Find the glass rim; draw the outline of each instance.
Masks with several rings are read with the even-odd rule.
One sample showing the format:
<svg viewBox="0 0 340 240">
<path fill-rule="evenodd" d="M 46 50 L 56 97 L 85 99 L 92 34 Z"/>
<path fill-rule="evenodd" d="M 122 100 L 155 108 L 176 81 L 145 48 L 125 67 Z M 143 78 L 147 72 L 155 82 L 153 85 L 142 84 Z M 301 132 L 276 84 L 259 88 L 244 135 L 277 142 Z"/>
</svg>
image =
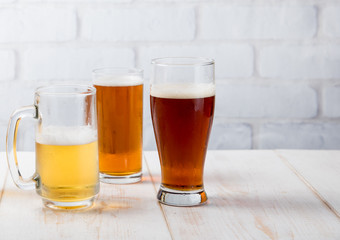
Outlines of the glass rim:
<svg viewBox="0 0 340 240">
<path fill-rule="evenodd" d="M 90 85 L 78 84 L 57 84 L 55 85 L 43 86 L 36 88 L 35 93 L 35 94 L 40 96 L 45 95 L 51 95 L 49 96 L 56 95 L 63 95 L 72 96 L 81 95 L 79 96 L 95 95 L 96 93 L 96 88 Z M 73 91 L 65 91 L 67 89 L 73 89 Z M 62 89 L 65 89 L 63 92 Z M 60 89 L 59 91 L 57 90 Z"/>
<path fill-rule="evenodd" d="M 120 67 L 104 67 L 100 68 L 97 68 L 92 70 L 92 74 L 99 75 L 137 75 L 143 74 L 143 69 L 138 68 Z"/>
<path fill-rule="evenodd" d="M 159 66 L 168 66 L 181 67 L 200 66 L 207 66 L 214 65 L 215 62 L 214 59 L 210 58 L 200 57 L 164 57 L 162 58 L 156 58 L 151 60 L 151 64 L 153 64 Z M 181 63 L 181 61 L 188 61 L 188 63 Z M 177 62 L 173 60 L 177 60 L 179 62 Z"/>
</svg>

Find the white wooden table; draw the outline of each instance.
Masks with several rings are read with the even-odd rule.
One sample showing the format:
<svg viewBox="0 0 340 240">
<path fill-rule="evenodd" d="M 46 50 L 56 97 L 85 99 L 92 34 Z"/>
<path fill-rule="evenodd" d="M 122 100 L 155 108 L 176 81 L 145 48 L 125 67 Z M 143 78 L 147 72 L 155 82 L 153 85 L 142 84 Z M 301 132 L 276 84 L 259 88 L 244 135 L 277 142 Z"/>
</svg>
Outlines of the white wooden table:
<svg viewBox="0 0 340 240">
<path fill-rule="evenodd" d="M 209 199 L 208 204 L 200 207 L 175 207 L 160 205 L 156 199 L 156 195 L 160 182 L 160 169 L 157 152 L 145 152 L 143 183 L 127 185 L 117 185 L 101 184 L 101 190 L 94 207 L 86 211 L 71 212 L 51 210 L 43 207 L 40 197 L 33 191 L 24 191 L 17 188 L 13 183 L 8 171 L 4 153 L 0 153 L 0 239 L 146 239 L 296 239 L 320 240 L 331 239 L 340 239 L 340 151 L 266 150 L 267 151 L 209 151 L 205 167 L 205 186 Z M 20 163 L 28 175 L 34 168 L 34 153 L 20 153 Z"/>
</svg>

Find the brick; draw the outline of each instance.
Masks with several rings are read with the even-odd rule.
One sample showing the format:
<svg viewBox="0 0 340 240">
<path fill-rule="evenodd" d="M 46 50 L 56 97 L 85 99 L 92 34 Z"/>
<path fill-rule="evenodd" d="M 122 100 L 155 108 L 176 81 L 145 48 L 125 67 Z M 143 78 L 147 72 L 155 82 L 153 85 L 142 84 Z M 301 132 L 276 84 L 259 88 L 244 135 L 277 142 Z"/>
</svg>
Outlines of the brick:
<svg viewBox="0 0 340 240">
<path fill-rule="evenodd" d="M 191 40 L 194 38 L 195 30 L 195 13 L 194 8 L 188 7 L 172 7 L 127 7 L 126 8 L 118 7 L 106 9 L 85 9 L 80 12 L 82 31 L 81 38 L 97 41 L 127 41 L 150 40 Z"/>
<path fill-rule="evenodd" d="M 16 83 L 7 84 L 3 84 L 0 88 L 0 102 L 3 103 L 7 103 L 2 105 L 0 109 L 0 121 L 3 122 L 8 122 L 9 118 L 13 111 L 23 106 L 30 105 L 34 104 L 34 91 L 37 85 L 33 84 L 29 84 L 16 82 Z"/>
<path fill-rule="evenodd" d="M 156 142 L 155 141 L 154 132 L 152 124 L 151 112 L 150 105 L 150 94 L 149 81 L 145 79 L 144 83 L 144 87 L 143 110 L 143 127 L 144 125 L 143 132 L 143 149 L 146 150 L 157 150 Z"/>
<path fill-rule="evenodd" d="M 91 73 L 93 69 L 103 67 L 108 67 L 112 66 L 117 67 L 134 67 L 134 54 L 133 50 L 126 48 L 73 48 L 51 47 L 46 47 L 44 48 L 31 48 L 23 52 L 22 75 L 25 78 L 29 80 L 75 80 L 87 80 L 91 79 Z"/>
<path fill-rule="evenodd" d="M 5 151 L 5 143 L 6 139 L 7 123 L 9 122 L 10 116 L 13 112 L 23 106 L 32 105 L 34 102 L 34 92 L 37 85 L 18 82 L 12 82 L 9 84 L 3 84 L 0 89 L 0 102 L 4 103 L 0 109 L 0 151 Z M 17 141 L 18 150 L 28 150 L 32 151 L 34 146 L 34 141 L 32 142 L 33 137 L 32 137 L 34 126 L 34 121 L 25 120 L 21 121 L 18 133 L 18 143 Z"/>
<path fill-rule="evenodd" d="M 317 25 L 316 8 L 313 6 L 256 6 L 252 5 L 238 6 L 231 6 L 216 4 L 200 8 L 200 31 L 199 38 L 204 39 L 288 39 L 311 38 L 316 34 Z"/>
<path fill-rule="evenodd" d="M 151 122 L 149 122 L 144 124 L 143 133 L 143 149 L 149 151 L 153 150 L 153 151 L 157 150 L 156 142 L 155 139 L 153 127 Z"/>
<path fill-rule="evenodd" d="M 35 134 L 36 120 L 35 120 L 27 118 L 20 122 L 17 134 L 17 151 L 34 151 L 35 147 Z M 3 147 L 2 144 L 0 147 L 0 151 L 6 151 L 5 146 L 6 148 L 6 140 L 7 126 L 4 126 L 2 130 L 2 126 L 0 126 L 0 137 L 4 139 L 3 143 Z M 2 142 L 0 139 L 0 145 Z"/>
<path fill-rule="evenodd" d="M 263 125 L 260 129 L 259 140 L 259 147 L 263 149 L 309 149 L 340 149 L 340 124 L 326 123 L 288 123 L 284 124 L 274 123 L 268 123 Z"/>
<path fill-rule="evenodd" d="M 340 36 L 340 6 L 338 5 L 336 6 L 331 6 L 324 8 L 321 15 L 320 26 L 320 31 L 324 36 L 339 38 Z"/>
<path fill-rule="evenodd" d="M 340 78 L 340 70 L 339 66 L 340 58 L 340 45 L 329 45 L 307 46 L 288 45 L 288 46 L 281 45 L 279 46 L 269 46 L 262 49 L 259 55 L 259 72 L 261 76 L 271 78 L 286 79 L 284 78 L 295 79 L 308 79 L 329 78 L 333 79 L 336 78 Z"/>
<path fill-rule="evenodd" d="M 134 2 L 139 2 L 143 3 L 147 2 L 156 3 L 173 2 L 189 3 L 205 2 L 212 1 L 210 0 L 134 0 Z"/>
<path fill-rule="evenodd" d="M 44 41 L 65 41 L 75 39 L 76 35 L 76 15 L 74 10 L 70 8 L 52 7 L 18 7 L 16 8 L 4 8 L 0 9 L 0 42 L 14 42 L 35 41 L 39 42 Z"/>
<path fill-rule="evenodd" d="M 322 148 L 327 149 L 340 149 L 340 124 L 338 121 L 337 123 L 333 123 L 323 124 L 322 130 L 323 144 Z"/>
<path fill-rule="evenodd" d="M 142 68 L 145 69 L 145 77 L 149 79 L 150 75 L 151 64 L 150 66 L 151 59 L 162 57 L 202 57 L 213 58 L 215 61 L 216 78 L 228 78 L 241 77 L 239 78 L 250 77 L 253 73 L 253 68 L 254 56 L 253 49 L 250 45 L 244 44 L 239 44 L 205 45 L 189 44 L 191 45 L 170 46 L 166 46 L 144 47 L 140 49 L 139 62 Z"/>
<path fill-rule="evenodd" d="M 9 50 L 0 50 L 0 80 L 6 80 L 13 79 L 15 76 L 15 55 L 13 51 Z"/>
<path fill-rule="evenodd" d="M 340 85 L 339 85 L 332 87 L 328 87 L 324 89 L 323 96 L 323 115 L 327 117 L 340 117 Z"/>
<path fill-rule="evenodd" d="M 30 119 L 26 119 L 20 122 L 20 124 L 18 134 L 17 147 L 17 151 L 34 151 L 35 149 L 35 128 L 37 123 L 36 120 Z"/>
<path fill-rule="evenodd" d="M 230 117 L 235 118 L 311 118 L 317 115 L 317 96 L 315 90 L 307 86 L 299 85 L 276 85 L 270 86 L 251 84 L 218 84 L 216 87 L 216 116 Z"/>
<path fill-rule="evenodd" d="M 213 125 L 211 134 L 208 147 L 211 149 L 252 149 L 252 128 L 248 124 L 238 123 L 224 123 L 215 119 Z"/>
<path fill-rule="evenodd" d="M 1 124 L 0 125 L 0 151 L 6 151 L 6 138 L 7 124 L 3 123 Z"/>
<path fill-rule="evenodd" d="M 145 78 L 144 83 L 144 90 L 143 95 L 144 93 L 143 102 L 143 119 L 145 123 L 151 123 L 152 119 L 151 118 L 150 99 L 150 84 L 147 78 L 146 80 Z"/>
<path fill-rule="evenodd" d="M 99 3 L 103 2 L 116 3 L 126 3 L 134 1 L 132 0 L 72 0 L 72 2 L 90 3 Z M 21 2 L 68 2 L 69 4 L 70 0 L 21 0 Z"/>
</svg>

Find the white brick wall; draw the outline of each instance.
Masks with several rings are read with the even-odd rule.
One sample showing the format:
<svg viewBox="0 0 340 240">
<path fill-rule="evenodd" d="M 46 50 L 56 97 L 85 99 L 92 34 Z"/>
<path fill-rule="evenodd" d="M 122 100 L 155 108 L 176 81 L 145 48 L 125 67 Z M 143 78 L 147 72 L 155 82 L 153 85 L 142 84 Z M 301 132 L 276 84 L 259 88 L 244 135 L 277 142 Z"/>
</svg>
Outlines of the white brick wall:
<svg viewBox="0 0 340 240">
<path fill-rule="evenodd" d="M 6 138 L 7 125 L 3 125 L 5 124 L 1 125 L 0 126 L 0 137 L 1 135 L 0 141 L 1 151 L 4 151 L 5 150 Z"/>
<path fill-rule="evenodd" d="M 321 13 L 323 17 L 321 22 L 322 28 L 322 33 L 326 36 L 332 38 L 339 38 L 340 36 L 340 13 L 339 15 L 340 10 L 340 6 L 329 6 L 325 8 Z"/>
<path fill-rule="evenodd" d="M 15 76 L 15 55 L 13 51 L 11 50 L 0 50 L 0 81 L 10 80 L 14 78 Z"/>
<path fill-rule="evenodd" d="M 75 39 L 76 35 L 76 15 L 74 9 L 67 7 L 51 7 L 47 6 L 29 7 L 20 6 L 18 7 L 8 7 L 0 8 L 0 42 L 23 42 L 36 41 L 40 42 L 47 41 L 65 41 Z"/>
<path fill-rule="evenodd" d="M 139 64 L 145 71 L 145 77 L 149 79 L 150 69 L 150 59 L 156 58 L 160 56 L 166 56 L 173 57 L 177 56 L 181 57 L 192 56 L 199 57 L 204 56 L 208 56 L 216 61 L 215 69 L 217 78 L 244 78 L 252 76 L 253 72 L 254 58 L 253 48 L 247 44 L 230 44 L 226 45 L 214 44 L 185 44 L 187 45 L 171 46 L 166 45 L 143 47 L 140 49 L 139 60 Z"/>
<path fill-rule="evenodd" d="M 227 123 L 224 121 L 220 121 L 218 120 L 214 122 L 210 138 L 210 142 L 209 145 L 211 149 L 252 149 L 252 140 L 251 142 L 252 134 L 252 129 L 250 125 L 242 123 L 243 122 L 237 123 Z"/>
<path fill-rule="evenodd" d="M 95 9 L 91 8 L 80 11 L 80 17 L 82 20 L 82 37 L 85 39 L 97 41 L 126 41 L 149 40 L 153 41 L 162 40 L 191 40 L 194 38 L 195 30 L 195 10 L 191 7 L 180 8 L 176 7 L 159 7 L 156 5 L 153 7 L 137 7 L 111 8 L 109 9 L 105 8 Z"/>
<path fill-rule="evenodd" d="M 336 45 L 334 44 L 305 46 L 299 45 L 282 45 L 278 45 L 265 47 L 259 51 L 259 72 L 262 77 L 270 78 L 291 79 L 311 79 L 330 78 L 335 79 L 340 78 L 340 70 L 339 66 L 340 60 L 340 45 Z"/>
<path fill-rule="evenodd" d="M 269 123 L 264 125 L 260 127 L 259 148 L 276 148 L 299 149 L 303 148 L 312 149 L 339 149 L 340 143 L 340 123 L 333 124 L 327 123 L 328 124 L 320 123 L 287 123 L 283 124 L 277 123 Z"/>
<path fill-rule="evenodd" d="M 272 86 L 248 84 L 218 84 L 216 92 L 216 102 L 218 103 L 216 107 L 216 116 L 231 118 L 302 118 L 311 118 L 316 116 L 317 112 L 317 102 L 315 90 L 309 87 L 297 85 L 272 85 Z"/>
<path fill-rule="evenodd" d="M 10 113 L 20 106 L 33 104 L 34 87 L 59 82 L 90 82 L 92 69 L 97 67 L 116 66 L 141 67 L 145 70 L 144 123 L 144 149 L 156 149 L 149 108 L 149 92 L 150 60 L 155 57 L 174 56 L 204 56 L 216 59 L 216 79 L 217 89 L 215 118 L 209 148 L 214 149 L 290 148 L 340 149 L 340 2 L 332 0 L 292 0 L 282 1 L 248 0 L 240 1 L 222 0 L 0 0 L 0 151 L 5 149 L 5 133 Z M 19 149 L 29 150 L 34 148 L 32 122 L 25 121 L 20 132 Z"/>
<path fill-rule="evenodd" d="M 32 105 L 34 101 L 34 91 L 35 87 L 33 84 L 17 82 L 14 82 L 10 84 L 1 84 L 0 91 L 0 99 L 1 107 L 0 122 L 8 124 L 7 123 L 7 122 L 9 118 L 13 111 L 20 107 L 28 105 Z"/>
<path fill-rule="evenodd" d="M 200 18 L 201 27 L 200 38 L 205 39 L 286 39 L 307 38 L 315 36 L 317 23 L 316 14 L 316 8 L 313 6 L 281 6 L 281 4 L 277 4 L 277 6 L 257 6 L 253 5 L 241 6 L 227 6 L 219 4 L 211 6 L 204 6 L 201 10 L 201 20 Z"/>
<path fill-rule="evenodd" d="M 107 66 L 114 66 L 121 67 L 125 66 L 130 67 L 134 67 L 134 54 L 133 50 L 128 48 L 94 47 L 89 48 L 85 47 L 77 47 L 67 48 L 56 46 L 52 46 L 48 47 L 40 47 L 30 48 L 22 52 L 22 78 L 26 80 L 79 80 L 90 79 L 92 69 Z"/>
<path fill-rule="evenodd" d="M 339 85 L 332 87 L 328 87 L 324 89 L 324 90 L 323 97 L 324 95 L 323 108 L 324 112 L 323 113 L 325 117 L 338 118 L 340 117 L 340 85 Z"/>
</svg>

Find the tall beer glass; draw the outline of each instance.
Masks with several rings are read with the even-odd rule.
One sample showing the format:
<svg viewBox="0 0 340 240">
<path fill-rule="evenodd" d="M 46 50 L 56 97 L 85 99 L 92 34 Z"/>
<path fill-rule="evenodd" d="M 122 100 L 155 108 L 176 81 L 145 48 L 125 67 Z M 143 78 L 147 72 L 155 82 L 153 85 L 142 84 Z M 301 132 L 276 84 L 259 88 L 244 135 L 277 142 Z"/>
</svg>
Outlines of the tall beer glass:
<svg viewBox="0 0 340 240">
<path fill-rule="evenodd" d="M 142 140 L 143 118 L 143 83 L 142 70 L 121 68 L 105 68 L 93 70 L 93 83 L 97 91 L 98 134 L 99 148 L 99 166 L 101 182 L 121 184 L 137 182 L 141 180 L 142 172 Z"/>
<path fill-rule="evenodd" d="M 99 191 L 98 151 L 97 136 L 97 125 L 95 99 L 96 89 L 90 86 L 72 85 L 57 85 L 55 86 L 43 87 L 36 89 L 34 105 L 22 108 L 14 112 L 10 120 L 7 135 L 7 141 L 6 146 L 8 163 L 13 180 L 18 187 L 24 189 L 36 189 L 36 192 L 42 197 L 44 206 L 56 209 L 77 209 L 89 207 L 93 204 L 94 198 Z M 36 171 L 32 177 L 28 179 L 23 179 L 18 166 L 16 147 L 17 132 L 19 123 L 22 119 L 27 117 L 36 119 L 36 133 L 35 137 L 36 145 Z"/>
<path fill-rule="evenodd" d="M 152 60 L 152 66 L 151 87 L 150 91 L 151 95 L 150 99 L 152 120 L 161 166 L 162 177 L 160 189 L 157 197 L 160 202 L 168 205 L 179 206 L 190 206 L 201 205 L 207 201 L 207 196 L 204 189 L 203 180 L 203 171 L 209 137 L 213 119 L 215 96 L 214 67 L 214 61 L 209 59 L 199 58 L 164 58 Z"/>
</svg>

